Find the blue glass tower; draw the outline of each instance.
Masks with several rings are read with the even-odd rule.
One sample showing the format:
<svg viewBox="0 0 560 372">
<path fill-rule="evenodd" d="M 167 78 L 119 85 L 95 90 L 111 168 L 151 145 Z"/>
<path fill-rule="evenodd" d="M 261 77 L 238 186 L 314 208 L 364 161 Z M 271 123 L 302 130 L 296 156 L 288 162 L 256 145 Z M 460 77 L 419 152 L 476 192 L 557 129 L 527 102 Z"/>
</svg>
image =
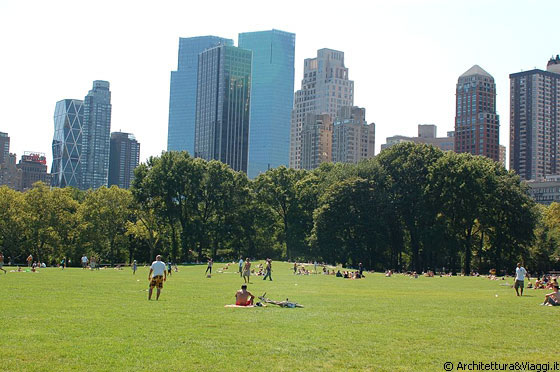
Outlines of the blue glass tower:
<svg viewBox="0 0 560 372">
<path fill-rule="evenodd" d="M 199 57 L 198 83 L 196 107 L 195 156 L 208 160 L 218 160 L 228 165 L 234 170 L 247 173 L 250 107 L 251 65 L 251 51 L 231 46 L 220 46 L 201 53 Z"/>
<path fill-rule="evenodd" d="M 199 54 L 206 50 L 217 46 L 224 45 L 233 46 L 233 40 L 214 36 L 200 36 L 202 37 L 180 38 L 179 42 L 178 65 L 177 71 L 171 71 L 169 111 L 167 151 L 188 151 L 191 155 L 194 154 L 195 120 L 196 110 L 197 75 L 198 73 L 198 58 Z"/>
<path fill-rule="evenodd" d="M 66 99 L 57 102 L 55 107 L 54 122 L 55 131 L 52 144 L 53 160 L 51 171 L 52 175 L 52 180 L 51 185 L 55 187 L 64 187 L 69 186 L 81 188 L 81 182 L 82 130 L 84 116 L 83 101 L 72 99 Z"/>
<path fill-rule="evenodd" d="M 105 81 L 97 80 L 93 82 L 93 88 L 84 99 L 84 121 L 82 129 L 82 154 L 81 158 L 82 178 L 81 188 L 85 189 L 96 189 L 102 186 L 107 186 L 108 182 L 108 176 L 110 147 L 111 103 L 111 93 L 109 87 L 109 82 Z"/>
<path fill-rule="evenodd" d="M 295 34 L 276 30 L 267 31 L 239 33 L 239 47 L 253 51 L 252 69 L 251 103 L 249 137 L 248 176 L 254 178 L 267 169 L 289 164 L 291 113 L 293 107 L 294 87 L 294 68 Z"/>
</svg>

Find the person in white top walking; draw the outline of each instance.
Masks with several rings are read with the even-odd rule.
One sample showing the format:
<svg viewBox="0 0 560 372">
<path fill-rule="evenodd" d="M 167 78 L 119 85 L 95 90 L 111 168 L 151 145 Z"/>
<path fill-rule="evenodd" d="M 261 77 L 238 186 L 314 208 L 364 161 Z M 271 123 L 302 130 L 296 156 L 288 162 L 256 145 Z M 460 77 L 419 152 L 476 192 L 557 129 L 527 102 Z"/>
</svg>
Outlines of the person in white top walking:
<svg viewBox="0 0 560 372">
<path fill-rule="evenodd" d="M 163 282 L 166 281 L 166 267 L 165 263 L 161 261 L 161 255 L 157 255 L 156 260 L 152 263 L 148 277 L 148 279 L 150 282 L 149 293 L 148 300 L 151 300 L 153 289 L 155 286 L 157 289 L 156 301 L 160 296 L 161 290 L 163 287 Z"/>
<path fill-rule="evenodd" d="M 520 296 L 519 289 L 520 287 L 521 289 L 521 296 L 523 295 L 524 283 L 525 276 L 527 275 L 527 271 L 521 265 L 521 263 L 517 263 L 516 274 L 515 282 L 514 287 L 518 296 Z M 530 279 L 529 276 L 528 279 Z"/>
</svg>

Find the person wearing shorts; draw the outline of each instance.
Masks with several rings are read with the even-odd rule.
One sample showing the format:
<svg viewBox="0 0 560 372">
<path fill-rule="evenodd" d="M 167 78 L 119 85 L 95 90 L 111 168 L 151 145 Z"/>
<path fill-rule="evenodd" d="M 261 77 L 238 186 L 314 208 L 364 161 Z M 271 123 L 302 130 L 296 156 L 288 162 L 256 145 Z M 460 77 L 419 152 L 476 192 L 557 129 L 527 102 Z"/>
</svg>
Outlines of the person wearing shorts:
<svg viewBox="0 0 560 372">
<path fill-rule="evenodd" d="M 243 267 L 244 261 L 242 259 L 241 257 L 238 263 L 239 265 L 239 271 L 240 277 L 242 277 Z"/>
<path fill-rule="evenodd" d="M 237 291 L 235 295 L 236 301 L 236 305 L 239 306 L 249 306 L 253 305 L 253 299 L 256 297 L 247 291 L 247 284 L 242 284 L 241 289 Z"/>
<path fill-rule="evenodd" d="M 148 279 L 150 281 L 149 292 L 148 300 L 151 300 L 153 290 L 154 286 L 157 289 L 156 300 L 159 300 L 160 294 L 163 287 L 163 282 L 166 281 L 166 276 L 167 276 L 165 263 L 161 261 L 161 255 L 156 255 L 156 261 L 153 262 L 150 268 Z"/>
<path fill-rule="evenodd" d="M 250 283 L 250 270 L 251 264 L 249 258 L 246 258 L 246 260 L 243 269 L 243 278 L 245 283 Z"/>
<path fill-rule="evenodd" d="M 515 282 L 514 287 L 518 296 L 523 296 L 524 282 L 525 277 L 527 274 L 526 270 L 521 265 L 521 263 L 517 263 L 516 274 Z M 519 292 L 519 287 L 521 290 L 521 295 Z"/>
</svg>

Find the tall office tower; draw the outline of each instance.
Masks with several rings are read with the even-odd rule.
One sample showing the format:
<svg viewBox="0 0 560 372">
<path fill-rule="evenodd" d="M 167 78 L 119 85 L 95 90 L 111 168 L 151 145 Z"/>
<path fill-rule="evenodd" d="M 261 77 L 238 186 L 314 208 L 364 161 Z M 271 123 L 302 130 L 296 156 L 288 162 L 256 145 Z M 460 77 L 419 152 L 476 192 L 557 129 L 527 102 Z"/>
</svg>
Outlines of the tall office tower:
<svg viewBox="0 0 560 372">
<path fill-rule="evenodd" d="M 329 114 L 332 119 L 336 118 L 337 113 L 342 106 L 353 106 L 354 96 L 354 82 L 348 79 L 348 69 L 344 64 L 344 52 L 328 49 L 320 49 L 317 53 L 317 57 L 305 59 L 304 64 L 304 75 L 301 85 L 301 89 L 296 92 L 294 102 L 294 107 L 291 118 L 290 147 L 290 168 L 302 168 L 302 146 L 301 133 L 305 119 L 307 113 L 320 114 Z"/>
<path fill-rule="evenodd" d="M 239 33 L 239 47 L 252 51 L 251 104 L 249 135 L 248 176 L 254 178 L 267 169 L 289 164 L 290 124 L 294 93 L 294 68 L 295 34 L 276 30 L 270 31 Z"/>
<path fill-rule="evenodd" d="M 341 108 L 337 117 L 333 125 L 332 152 L 332 162 L 357 163 L 363 159 L 374 157 L 375 145 L 375 123 L 367 124 L 365 117 L 365 108 L 346 106 Z"/>
<path fill-rule="evenodd" d="M 111 132 L 110 147 L 109 178 L 109 186 L 115 185 L 120 188 L 129 189 L 134 178 L 134 169 L 138 166 L 140 157 L 140 145 L 133 134 L 121 132 Z"/>
<path fill-rule="evenodd" d="M 251 51 L 231 46 L 220 46 L 202 52 L 199 57 L 196 108 L 195 147 L 194 156 L 209 160 L 215 159 L 228 164 L 233 170 L 247 172 L 248 145 L 250 102 L 251 66 Z"/>
<path fill-rule="evenodd" d="M 547 71 L 536 69 L 528 71 L 510 74 L 510 169 L 515 171 L 523 180 L 544 180 L 547 176 L 560 174 L 560 150 L 559 146 L 560 136 L 560 60 L 558 56 L 548 62 Z"/>
<path fill-rule="evenodd" d="M 52 181 L 52 175 L 47 172 L 46 158 L 44 153 L 32 152 L 25 152 L 17 166 L 22 172 L 21 190 L 24 191 L 30 189 L 34 183 L 40 181 L 50 185 Z"/>
<path fill-rule="evenodd" d="M 108 172 L 109 162 L 110 140 L 111 110 L 111 93 L 109 89 L 109 82 L 97 80 L 93 82 L 93 88 L 84 99 L 84 120 L 82 128 L 82 181 L 81 188 L 86 189 L 92 188 L 95 189 L 108 184 Z"/>
<path fill-rule="evenodd" d="M 0 164 L 4 164 L 8 160 L 10 144 L 10 138 L 7 133 L 1 132 L 0 133 Z"/>
<path fill-rule="evenodd" d="M 82 137 L 83 121 L 84 117 L 83 112 L 83 100 L 65 99 L 56 103 L 54 117 L 54 128 L 55 128 L 52 145 L 53 161 L 51 169 L 52 181 L 51 185 L 55 187 L 64 187 L 68 186 L 81 188 L 82 173 L 81 175 Z"/>
<path fill-rule="evenodd" d="M 171 71 L 167 150 L 170 151 L 188 151 L 192 156 L 194 152 L 195 122 L 196 106 L 197 78 L 198 74 L 198 58 L 199 54 L 206 50 L 217 46 L 224 45 L 233 46 L 233 40 L 214 36 L 200 36 L 202 37 L 183 38 L 179 38 L 178 66 L 177 71 Z"/>
<path fill-rule="evenodd" d="M 332 161 L 332 138 L 333 128 L 331 116 L 328 114 L 320 114 L 306 113 L 301 135 L 302 148 L 301 155 L 301 168 L 309 170 L 315 169 L 323 163 Z"/>
<path fill-rule="evenodd" d="M 482 155 L 499 162 L 499 116 L 496 112 L 496 88 L 493 77 L 476 64 L 459 77 L 456 89 L 455 147 L 455 152 L 460 153 L 466 152 L 476 155 Z"/>
</svg>

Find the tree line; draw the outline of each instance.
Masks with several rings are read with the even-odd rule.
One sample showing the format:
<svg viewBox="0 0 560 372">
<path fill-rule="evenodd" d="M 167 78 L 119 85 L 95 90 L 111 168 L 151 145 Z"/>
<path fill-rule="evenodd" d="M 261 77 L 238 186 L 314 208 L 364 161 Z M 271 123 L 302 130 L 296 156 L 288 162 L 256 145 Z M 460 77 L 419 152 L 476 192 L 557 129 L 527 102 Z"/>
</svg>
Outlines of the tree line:
<svg viewBox="0 0 560 372">
<path fill-rule="evenodd" d="M 105 263 L 149 262 L 157 252 L 174 262 L 202 261 L 208 258 L 231 260 L 247 257 L 305 261 L 318 261 L 355 267 L 360 261 L 368 268 L 378 270 L 442 270 L 468 273 L 472 271 L 486 272 L 491 268 L 511 271 L 517 261 L 523 261 L 530 270 L 545 271 L 559 267 L 560 205 L 537 206 L 528 195 L 527 187 L 518 176 L 488 158 L 442 151 L 429 145 L 407 143 L 394 146 L 359 164 L 327 163 L 312 172 L 281 167 L 269 170 L 253 180 L 217 161 L 207 161 L 189 156 L 186 152 L 165 152 L 136 167 L 132 190 L 105 187 L 84 192 L 71 188 L 50 188 L 38 182 L 30 191 L 22 193 L 0 187 L 0 249 L 15 262 L 23 262 L 28 253 L 42 261 L 53 264 L 65 257 L 77 263 L 82 254 L 95 254 Z"/>
</svg>

